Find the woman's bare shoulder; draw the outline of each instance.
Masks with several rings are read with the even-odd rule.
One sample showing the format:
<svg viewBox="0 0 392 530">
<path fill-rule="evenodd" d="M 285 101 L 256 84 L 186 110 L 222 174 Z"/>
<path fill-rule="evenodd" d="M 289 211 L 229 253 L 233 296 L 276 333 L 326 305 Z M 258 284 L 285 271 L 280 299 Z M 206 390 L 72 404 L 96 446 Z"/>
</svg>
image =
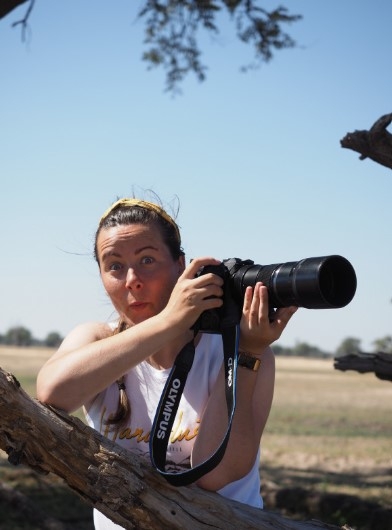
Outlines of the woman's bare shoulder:
<svg viewBox="0 0 392 530">
<path fill-rule="evenodd" d="M 58 351 L 61 352 L 81 347 L 87 344 L 101 340 L 112 335 L 116 326 L 106 322 L 96 322 L 92 321 L 78 325 L 70 331 L 63 341 Z"/>
</svg>

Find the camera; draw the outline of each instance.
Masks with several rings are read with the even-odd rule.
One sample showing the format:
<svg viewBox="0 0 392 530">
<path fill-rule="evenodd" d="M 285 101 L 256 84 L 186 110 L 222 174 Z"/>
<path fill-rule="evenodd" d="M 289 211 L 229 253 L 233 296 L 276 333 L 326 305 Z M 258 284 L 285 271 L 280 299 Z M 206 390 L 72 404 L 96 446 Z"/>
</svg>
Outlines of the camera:
<svg viewBox="0 0 392 530">
<path fill-rule="evenodd" d="M 357 285 L 356 275 L 353 267 L 347 259 L 338 255 L 307 258 L 297 261 L 267 265 L 259 265 L 250 260 L 242 260 L 238 258 L 225 259 L 220 265 L 203 267 L 198 275 L 209 273 L 217 274 L 223 278 L 223 303 L 222 308 L 204 311 L 195 326 L 199 331 L 213 333 L 220 333 L 224 327 L 238 323 L 241 316 L 245 290 L 248 285 L 254 287 L 259 280 L 267 287 L 271 320 L 272 319 L 275 308 L 293 306 L 315 309 L 341 308 L 345 306 L 353 299 Z"/>
</svg>

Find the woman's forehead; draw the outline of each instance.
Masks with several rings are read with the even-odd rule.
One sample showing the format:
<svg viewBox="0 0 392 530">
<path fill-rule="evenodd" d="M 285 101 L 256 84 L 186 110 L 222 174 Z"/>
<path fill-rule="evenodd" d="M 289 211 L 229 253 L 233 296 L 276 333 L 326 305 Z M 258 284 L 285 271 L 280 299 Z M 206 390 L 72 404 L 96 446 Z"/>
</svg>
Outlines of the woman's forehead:
<svg viewBox="0 0 392 530">
<path fill-rule="evenodd" d="M 143 244 L 145 246 L 150 246 L 151 244 L 162 245 L 163 239 L 159 229 L 155 226 L 142 224 L 130 224 L 128 225 L 119 225 L 112 227 L 101 229 L 97 239 L 97 248 L 99 253 L 101 254 L 107 249 L 115 246 L 130 245 L 130 246 Z"/>
</svg>

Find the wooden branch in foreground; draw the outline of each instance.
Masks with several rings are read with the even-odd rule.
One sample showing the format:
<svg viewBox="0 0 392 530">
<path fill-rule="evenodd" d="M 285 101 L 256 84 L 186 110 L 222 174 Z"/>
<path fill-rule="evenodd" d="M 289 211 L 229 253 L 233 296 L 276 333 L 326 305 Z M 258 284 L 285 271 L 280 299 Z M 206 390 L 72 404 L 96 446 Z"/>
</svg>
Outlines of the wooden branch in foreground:
<svg viewBox="0 0 392 530">
<path fill-rule="evenodd" d="M 25 464 L 42 473 L 51 472 L 63 478 L 67 484 L 90 504 L 98 509 L 115 522 L 127 529 L 151 530 L 164 528 L 177 529 L 191 528 L 195 530 L 211 528 L 229 530 L 253 529 L 264 530 L 338 530 L 335 526 L 316 521 L 303 522 L 290 520 L 279 515 L 256 509 L 224 498 L 218 494 L 205 491 L 193 485 L 179 488 L 170 485 L 143 459 L 112 442 L 84 424 L 81 420 L 44 405 L 24 392 L 16 378 L 0 368 L 0 446 L 8 455 L 9 461 L 14 465 Z"/>
<path fill-rule="evenodd" d="M 371 353 L 361 352 L 357 352 L 335 357 L 334 362 L 334 368 L 342 371 L 351 370 L 363 373 L 374 372 L 379 379 L 392 381 L 392 353 L 377 352 Z"/>
<path fill-rule="evenodd" d="M 386 114 L 378 119 L 369 130 L 357 130 L 351 133 L 347 133 L 345 137 L 341 141 L 341 147 L 350 149 L 360 153 L 360 161 L 369 158 L 378 163 L 392 169 L 392 135 L 387 131 L 387 127 L 392 123 L 392 114 Z"/>
</svg>

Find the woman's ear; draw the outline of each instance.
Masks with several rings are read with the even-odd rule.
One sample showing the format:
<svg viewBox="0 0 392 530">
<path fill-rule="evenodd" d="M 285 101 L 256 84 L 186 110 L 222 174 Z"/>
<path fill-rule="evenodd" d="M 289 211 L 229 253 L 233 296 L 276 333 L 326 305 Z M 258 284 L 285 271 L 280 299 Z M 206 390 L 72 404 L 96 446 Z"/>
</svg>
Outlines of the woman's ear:
<svg viewBox="0 0 392 530">
<path fill-rule="evenodd" d="M 179 266 L 178 270 L 179 276 L 183 273 L 186 267 L 186 263 L 185 256 L 183 255 L 181 255 L 178 260 L 178 266 Z"/>
</svg>

